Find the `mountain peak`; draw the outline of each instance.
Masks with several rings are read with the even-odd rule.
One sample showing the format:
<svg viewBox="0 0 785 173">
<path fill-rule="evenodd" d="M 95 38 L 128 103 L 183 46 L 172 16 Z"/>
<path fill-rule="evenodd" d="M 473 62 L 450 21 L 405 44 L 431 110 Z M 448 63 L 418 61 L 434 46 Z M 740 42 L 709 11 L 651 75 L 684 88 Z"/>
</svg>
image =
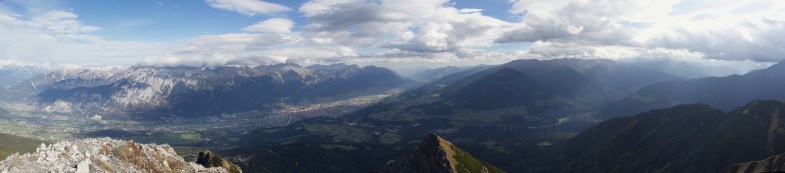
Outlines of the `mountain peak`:
<svg viewBox="0 0 785 173">
<path fill-rule="evenodd" d="M 458 148 L 448 141 L 434 133 L 429 133 L 418 145 L 415 151 L 396 160 L 388 162 L 379 172 L 384 173 L 411 172 L 453 173 L 458 172 L 475 172 L 479 173 L 500 172 L 505 172 L 494 166 L 475 158 L 468 153 Z"/>
</svg>

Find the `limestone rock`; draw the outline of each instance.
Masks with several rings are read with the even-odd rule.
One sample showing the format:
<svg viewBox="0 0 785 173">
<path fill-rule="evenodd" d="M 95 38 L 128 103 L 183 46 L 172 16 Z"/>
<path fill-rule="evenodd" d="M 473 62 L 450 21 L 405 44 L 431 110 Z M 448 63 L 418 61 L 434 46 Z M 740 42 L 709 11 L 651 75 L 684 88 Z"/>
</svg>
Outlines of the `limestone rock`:
<svg viewBox="0 0 785 173">
<path fill-rule="evenodd" d="M 101 172 L 159 172 L 182 173 L 192 173 L 196 172 L 205 173 L 224 173 L 229 171 L 221 167 L 206 168 L 199 164 L 186 162 L 181 156 L 177 155 L 173 148 L 168 145 L 144 144 L 140 144 L 130 141 L 115 140 L 108 138 L 94 138 L 71 141 L 65 141 L 47 146 L 43 144 L 37 149 L 35 153 L 30 153 L 22 155 L 13 155 L 0 162 L 0 172 L 8 172 L 12 173 L 19 172 L 74 172 L 78 173 Z"/>
</svg>

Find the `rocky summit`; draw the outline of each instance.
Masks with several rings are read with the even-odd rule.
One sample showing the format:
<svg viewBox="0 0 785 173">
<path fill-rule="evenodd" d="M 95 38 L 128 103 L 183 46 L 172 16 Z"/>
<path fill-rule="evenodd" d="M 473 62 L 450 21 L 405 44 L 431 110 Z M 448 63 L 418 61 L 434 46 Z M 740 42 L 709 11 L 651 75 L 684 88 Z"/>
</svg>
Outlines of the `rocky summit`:
<svg viewBox="0 0 785 173">
<path fill-rule="evenodd" d="M 195 172 L 206 173 L 220 173 L 229 172 L 225 169 L 220 167 L 206 168 L 201 165 L 191 162 L 187 162 L 180 156 L 168 145 L 144 144 L 140 144 L 130 141 L 116 140 L 108 138 L 94 138 L 71 141 L 65 141 L 49 145 L 43 144 L 35 150 L 37 152 L 20 155 L 16 154 L 12 155 L 0 162 L 0 172 L 4 173 L 23 172 L 74 172 L 78 173 L 101 172 L 154 172 L 191 173 Z"/>
<path fill-rule="evenodd" d="M 416 148 L 414 152 L 401 157 L 397 160 L 390 161 L 382 168 L 377 172 L 384 173 L 454 173 L 458 172 L 473 173 L 499 173 L 506 172 L 498 168 L 485 162 L 475 158 L 468 153 L 460 149 L 448 141 L 434 133 L 429 133 Z"/>
</svg>

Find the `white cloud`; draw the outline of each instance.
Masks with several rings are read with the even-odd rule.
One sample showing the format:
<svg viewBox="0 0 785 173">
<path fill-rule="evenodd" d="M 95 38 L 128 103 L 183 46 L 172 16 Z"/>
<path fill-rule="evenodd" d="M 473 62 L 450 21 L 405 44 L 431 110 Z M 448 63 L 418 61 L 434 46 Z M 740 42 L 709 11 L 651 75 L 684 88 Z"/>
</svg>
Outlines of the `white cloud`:
<svg viewBox="0 0 785 173">
<path fill-rule="evenodd" d="M 77 20 L 79 16 L 69 11 L 51 11 L 26 15 L 14 14 L 6 11 L 0 14 L 0 38 L 0 60 L 18 62 L 23 62 L 27 64 L 79 64 L 84 67 L 97 66 L 118 65 L 122 64 L 127 65 L 137 61 L 136 56 L 155 54 L 166 47 L 161 44 L 157 43 L 126 41 L 109 41 L 91 34 L 101 28 L 82 24 Z"/>
<path fill-rule="evenodd" d="M 370 63 L 374 62 L 395 63 L 429 62 L 434 63 L 502 62 L 520 58 L 607 58 L 620 60 L 639 58 L 672 58 L 777 61 L 785 59 L 785 24 L 785 3 L 777 0 L 736 1 L 720 5 L 708 0 L 690 1 L 686 4 L 677 0 L 510 0 L 509 14 L 521 18 L 511 22 L 488 16 L 482 13 L 492 9 L 456 8 L 455 2 L 448 0 L 309 0 L 296 9 L 307 23 L 299 23 L 277 16 L 243 28 L 236 33 L 220 33 L 194 36 L 172 43 L 112 41 L 97 36 L 102 27 L 83 24 L 75 12 L 66 10 L 27 10 L 27 14 L 16 14 L 0 3 L 0 61 L 9 64 L 40 63 L 128 65 L 132 64 L 212 66 L 239 64 L 262 64 L 286 62 L 310 63 L 329 62 Z M 239 13 L 247 16 L 275 14 L 291 10 L 289 7 L 260 0 L 204 0 L 210 7 Z M 150 23 L 141 19 L 121 22 L 104 30 L 142 25 Z M 510 42 L 523 42 L 532 46 L 514 47 L 521 50 L 490 50 Z"/>
<path fill-rule="evenodd" d="M 290 8 L 282 5 L 263 1 L 259 0 L 205 0 L 211 7 L 225 10 L 232 11 L 248 16 L 252 16 L 260 14 L 271 14 L 291 10 Z"/>
<path fill-rule="evenodd" d="M 143 65 L 164 66 L 213 66 L 236 65 L 252 65 L 265 64 L 288 63 L 295 63 L 303 65 L 331 63 L 346 62 L 350 61 L 359 55 L 350 47 L 337 46 L 339 47 L 313 47 L 291 48 L 280 48 L 252 51 L 245 51 L 241 53 L 224 51 L 223 52 L 189 51 L 177 52 L 160 55 L 145 57 L 143 61 Z"/>
<path fill-rule="evenodd" d="M 251 34 L 245 33 L 229 33 L 231 34 L 209 35 L 205 35 L 190 39 L 186 46 L 181 47 L 178 51 L 199 52 L 228 52 L 251 51 L 267 49 L 272 46 L 299 42 L 303 39 L 295 34 L 282 34 L 260 33 L 255 33 Z"/>
<path fill-rule="evenodd" d="M 303 13 L 307 17 L 311 17 L 320 14 L 331 12 L 334 5 L 340 4 L 344 4 L 356 2 L 362 2 L 362 0 L 310 0 L 302 5 L 299 9 L 299 12 Z"/>
<path fill-rule="evenodd" d="M 682 48 L 705 53 L 707 58 L 716 59 L 750 59 L 758 61 L 779 61 L 785 59 L 785 34 L 785 8 L 785 2 L 781 1 L 743 1 L 718 8 L 709 9 L 687 13 L 683 15 L 673 16 L 667 20 L 657 23 L 651 27 L 640 30 L 634 39 L 637 40 L 638 46 L 655 47 Z"/>
<path fill-rule="evenodd" d="M 691 7 L 687 9 L 701 9 L 697 11 L 685 11 L 677 8 L 681 2 L 673 0 L 626 0 L 614 1 L 592 0 L 579 1 L 557 0 L 540 1 L 530 0 L 513 0 L 513 5 L 509 12 L 522 15 L 520 28 L 501 36 L 496 42 L 548 42 L 573 45 L 583 48 L 590 47 L 594 50 L 610 48 L 626 49 L 655 50 L 663 49 L 684 50 L 700 54 L 706 58 L 736 60 L 750 59 L 758 61 L 777 61 L 785 59 L 785 35 L 778 33 L 785 33 L 785 2 L 773 0 L 738 1 L 720 6 L 701 8 Z M 582 54 L 587 52 L 583 51 L 574 52 L 579 48 L 573 49 L 554 49 L 547 51 L 552 53 L 563 50 L 562 54 Z M 602 58 L 602 54 L 587 55 Z M 670 56 L 681 56 L 684 54 L 673 54 Z"/>
<path fill-rule="evenodd" d="M 698 52 L 692 52 L 685 49 L 651 48 L 636 47 L 609 45 L 585 45 L 578 43 L 538 41 L 533 43 L 527 53 L 529 58 L 545 59 L 562 58 L 594 58 L 613 59 L 617 60 L 633 58 L 669 58 L 673 57 L 686 58 L 702 58 L 705 54 Z"/>
<path fill-rule="evenodd" d="M 246 27 L 242 29 L 243 31 L 254 32 L 280 33 L 290 33 L 292 29 L 294 26 L 294 22 L 291 21 L 291 20 L 279 18 L 272 18 L 274 19 L 269 19 L 258 23 L 251 26 Z"/>
<path fill-rule="evenodd" d="M 186 40 L 183 45 L 171 52 L 161 55 L 146 56 L 141 63 L 145 65 L 164 66 L 212 66 L 235 65 L 250 65 L 284 63 L 312 64 L 345 62 L 349 59 L 358 57 L 359 55 L 353 48 L 344 46 L 328 45 L 311 45 L 297 33 L 287 32 L 265 32 L 261 33 L 234 33 L 214 35 L 205 35 Z"/>
<path fill-rule="evenodd" d="M 445 53 L 452 53 L 456 55 L 468 48 L 489 46 L 504 32 L 512 29 L 514 24 L 483 15 L 479 9 L 455 9 L 448 0 L 392 0 L 370 1 L 334 1 L 314 0 L 304 4 L 299 10 L 308 17 L 310 23 L 305 26 L 305 31 L 319 42 L 328 42 L 351 46 L 385 48 L 399 51 Z"/>
</svg>

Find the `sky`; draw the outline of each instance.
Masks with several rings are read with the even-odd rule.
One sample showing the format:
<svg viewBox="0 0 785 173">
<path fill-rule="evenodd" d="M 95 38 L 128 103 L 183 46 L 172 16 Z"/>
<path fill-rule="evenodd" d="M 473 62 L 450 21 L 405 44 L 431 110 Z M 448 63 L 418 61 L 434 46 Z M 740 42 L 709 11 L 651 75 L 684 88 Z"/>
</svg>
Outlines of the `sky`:
<svg viewBox="0 0 785 173">
<path fill-rule="evenodd" d="M 777 62 L 785 59 L 785 1 L 779 0 L 456 0 L 154 0 L 110 1 L 67 0 L 0 0 L 0 66 L 47 66 L 92 67 L 148 65 L 153 66 L 209 66 L 295 63 L 303 65 L 341 63 L 376 65 L 399 68 L 426 66 L 497 64 L 517 59 L 600 58 L 619 60 L 642 59 L 679 59 L 696 61 L 749 64 Z"/>
</svg>

